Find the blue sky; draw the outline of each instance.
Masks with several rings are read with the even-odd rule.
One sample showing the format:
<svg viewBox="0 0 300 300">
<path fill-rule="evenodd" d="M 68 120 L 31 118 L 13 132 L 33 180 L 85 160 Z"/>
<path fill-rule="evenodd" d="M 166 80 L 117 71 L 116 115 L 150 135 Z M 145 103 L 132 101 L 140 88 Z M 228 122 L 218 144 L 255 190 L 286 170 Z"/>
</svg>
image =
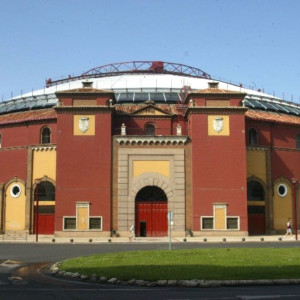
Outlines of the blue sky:
<svg viewBox="0 0 300 300">
<path fill-rule="evenodd" d="M 0 0 L 0 32 L 1 36 L 0 53 L 0 101 L 26 92 L 44 87 L 46 78 L 58 79 L 72 75 L 78 75 L 92 68 L 110 63 L 137 60 L 158 60 L 179 63 L 199 68 L 211 75 L 213 78 L 262 89 L 267 92 L 300 104 L 300 16 L 300 1 L 295 0 L 164 0 L 56 0 Z"/>
</svg>

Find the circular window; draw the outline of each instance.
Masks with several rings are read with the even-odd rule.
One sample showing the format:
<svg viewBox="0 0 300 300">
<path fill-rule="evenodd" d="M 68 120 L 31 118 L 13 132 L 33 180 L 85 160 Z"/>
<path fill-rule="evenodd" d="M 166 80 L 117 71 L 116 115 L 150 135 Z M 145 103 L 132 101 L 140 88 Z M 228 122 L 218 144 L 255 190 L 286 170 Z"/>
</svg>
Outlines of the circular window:
<svg viewBox="0 0 300 300">
<path fill-rule="evenodd" d="M 286 185 L 284 184 L 279 184 L 277 188 L 277 193 L 278 191 L 279 196 L 284 197 L 287 195 L 288 190 Z"/>
<path fill-rule="evenodd" d="M 16 198 L 20 196 L 21 192 L 21 189 L 19 185 L 15 184 L 11 187 L 11 190 L 10 191 L 12 196 Z"/>
</svg>

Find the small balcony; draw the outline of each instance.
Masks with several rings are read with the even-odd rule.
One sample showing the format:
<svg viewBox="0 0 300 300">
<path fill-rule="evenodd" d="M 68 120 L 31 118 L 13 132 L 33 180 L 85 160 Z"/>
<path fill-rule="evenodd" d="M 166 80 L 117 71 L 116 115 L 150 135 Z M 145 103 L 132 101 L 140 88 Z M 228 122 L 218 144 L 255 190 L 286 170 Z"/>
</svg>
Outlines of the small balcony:
<svg viewBox="0 0 300 300">
<path fill-rule="evenodd" d="M 118 144 L 123 145 L 185 145 L 189 138 L 186 130 L 182 130 L 181 124 L 176 126 L 175 130 L 171 128 L 164 128 L 150 127 L 150 126 L 143 128 L 127 128 L 123 123 L 121 128 L 115 129 L 114 132 L 114 137 Z"/>
</svg>

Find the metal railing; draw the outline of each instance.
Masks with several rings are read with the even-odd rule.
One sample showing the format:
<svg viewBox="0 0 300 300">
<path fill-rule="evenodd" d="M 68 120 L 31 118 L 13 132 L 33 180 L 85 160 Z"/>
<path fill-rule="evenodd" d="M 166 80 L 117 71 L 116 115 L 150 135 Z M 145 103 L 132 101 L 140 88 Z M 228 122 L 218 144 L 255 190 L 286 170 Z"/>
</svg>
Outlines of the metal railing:
<svg viewBox="0 0 300 300">
<path fill-rule="evenodd" d="M 12 240 L 14 241 L 19 240 L 26 241 L 27 243 L 28 236 L 28 232 L 26 231 L 9 231 L 11 232 L 6 232 L 2 234 L 2 241 L 4 242 L 6 240 Z"/>
<path fill-rule="evenodd" d="M 134 128 L 126 127 L 126 134 L 124 135 L 133 136 L 176 136 L 177 132 L 176 128 L 155 128 L 155 131 L 147 131 L 147 129 L 143 128 Z M 121 128 L 114 128 L 113 131 L 113 135 L 122 135 L 121 131 L 122 132 Z M 189 135 L 189 130 L 186 128 L 181 128 L 181 135 L 185 135 L 183 136 Z"/>
</svg>

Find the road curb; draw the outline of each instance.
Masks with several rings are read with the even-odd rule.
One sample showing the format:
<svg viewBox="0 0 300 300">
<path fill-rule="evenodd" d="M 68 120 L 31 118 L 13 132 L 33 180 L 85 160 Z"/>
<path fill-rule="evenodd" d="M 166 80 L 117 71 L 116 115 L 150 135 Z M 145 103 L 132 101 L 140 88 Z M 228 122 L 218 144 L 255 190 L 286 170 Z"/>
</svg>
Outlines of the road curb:
<svg viewBox="0 0 300 300">
<path fill-rule="evenodd" d="M 59 269 L 59 262 L 49 267 L 50 273 L 54 276 L 63 278 L 74 279 L 78 279 L 85 282 L 100 283 L 105 283 L 113 285 L 131 285 L 143 287 L 176 287 L 196 287 L 200 288 L 215 287 L 238 286 L 248 286 L 287 285 L 291 285 L 300 284 L 300 279 L 273 279 L 251 280 L 200 280 L 196 279 L 188 280 L 161 280 L 153 281 L 139 280 L 133 279 L 126 281 L 122 281 L 115 277 L 109 278 L 102 276 L 98 276 L 94 273 L 91 277 L 77 272 L 66 272 Z"/>
</svg>

